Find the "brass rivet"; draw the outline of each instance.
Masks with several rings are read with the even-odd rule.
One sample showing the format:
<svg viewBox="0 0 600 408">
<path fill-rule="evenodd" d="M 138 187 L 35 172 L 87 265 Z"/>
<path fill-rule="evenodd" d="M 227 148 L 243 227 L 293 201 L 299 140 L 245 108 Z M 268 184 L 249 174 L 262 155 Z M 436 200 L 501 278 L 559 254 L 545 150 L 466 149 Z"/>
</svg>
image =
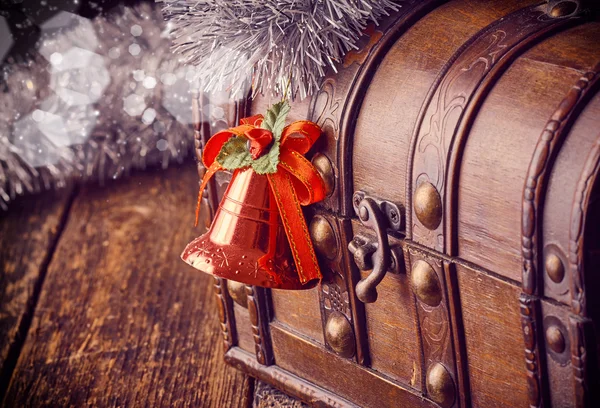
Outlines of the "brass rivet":
<svg viewBox="0 0 600 408">
<path fill-rule="evenodd" d="M 435 402 L 444 407 L 448 407 L 453 404 L 455 397 L 455 389 L 453 380 L 450 374 L 441 363 L 434 363 L 428 370 L 426 380 L 426 387 L 429 397 Z"/>
<path fill-rule="evenodd" d="M 228 292 L 230 296 L 236 303 L 245 308 L 248 306 L 247 301 L 246 285 L 242 283 L 230 280 L 227 280 L 227 286 Z"/>
<path fill-rule="evenodd" d="M 334 231 L 328 220 L 318 214 L 312 220 L 309 228 L 311 237 L 315 247 L 319 254 L 320 254 L 331 260 L 337 256 L 338 252 L 338 247 Z"/>
<path fill-rule="evenodd" d="M 335 311 L 328 316 L 325 331 L 325 337 L 330 347 L 339 355 L 346 358 L 349 358 L 353 356 L 355 352 L 355 340 L 352 328 L 346 317 L 340 312 Z"/>
<path fill-rule="evenodd" d="M 437 275 L 434 269 L 426 262 L 422 260 L 417 260 L 412 267 L 411 276 L 411 285 L 414 295 L 422 302 L 433 307 L 438 306 L 442 299 L 441 289 Z"/>
<path fill-rule="evenodd" d="M 566 346 L 565 339 L 560 329 L 557 326 L 553 325 L 547 328 L 545 333 L 548 346 L 555 352 L 560 354 L 565 350 Z"/>
<path fill-rule="evenodd" d="M 335 179 L 333 169 L 330 161 L 326 155 L 320 153 L 316 153 L 312 160 L 312 163 L 315 167 L 322 178 L 324 182 L 326 190 L 326 196 L 330 196 L 334 189 L 335 185 Z"/>
<path fill-rule="evenodd" d="M 441 198 L 435 187 L 430 182 L 422 182 L 417 188 L 414 194 L 413 203 L 415 213 L 419 221 L 428 229 L 433 230 L 439 226 L 442 218 L 442 207 Z"/>
<path fill-rule="evenodd" d="M 557 4 L 551 9 L 550 14 L 553 17 L 563 17 L 571 14 L 575 12 L 577 8 L 577 4 L 572 1 L 564 1 Z"/>
<path fill-rule="evenodd" d="M 561 260 L 557 255 L 553 253 L 549 253 L 546 257 L 545 262 L 545 266 L 546 272 L 553 282 L 559 283 L 563 280 L 565 273 L 564 266 Z"/>
</svg>

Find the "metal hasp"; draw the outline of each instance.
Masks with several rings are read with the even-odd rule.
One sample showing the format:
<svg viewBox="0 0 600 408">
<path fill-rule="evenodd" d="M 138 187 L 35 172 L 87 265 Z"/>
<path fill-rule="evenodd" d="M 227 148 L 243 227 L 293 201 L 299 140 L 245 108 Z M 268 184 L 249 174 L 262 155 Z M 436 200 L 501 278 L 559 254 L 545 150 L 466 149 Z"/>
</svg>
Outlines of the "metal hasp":
<svg viewBox="0 0 600 408">
<path fill-rule="evenodd" d="M 353 204 L 354 210 L 362 224 L 366 227 L 374 230 L 377 240 L 357 234 L 349 244 L 348 248 L 358 268 L 363 271 L 372 270 L 368 276 L 357 283 L 355 293 L 359 300 L 364 303 L 374 303 L 377 299 L 377 286 L 383 279 L 386 273 L 400 273 L 403 263 L 402 250 L 400 246 L 390 246 L 386 230 L 400 231 L 404 223 L 403 208 L 395 203 L 368 197 L 362 190 L 353 194 Z"/>
</svg>

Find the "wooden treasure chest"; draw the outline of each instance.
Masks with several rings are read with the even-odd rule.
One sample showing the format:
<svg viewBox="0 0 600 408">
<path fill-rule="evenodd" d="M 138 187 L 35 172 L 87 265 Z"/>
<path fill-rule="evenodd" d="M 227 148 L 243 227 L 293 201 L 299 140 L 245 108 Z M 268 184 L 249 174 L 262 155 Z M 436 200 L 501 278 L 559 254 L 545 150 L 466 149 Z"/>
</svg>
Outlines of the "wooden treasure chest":
<svg viewBox="0 0 600 408">
<path fill-rule="evenodd" d="M 325 133 L 311 151 L 313 162 L 327 183 L 328 199 L 307 209 L 306 217 L 325 278 L 317 288 L 301 291 L 269 290 L 216 279 L 216 288 L 228 363 L 315 406 L 416 407 L 541 407 L 600 406 L 597 335 L 600 318 L 600 179 L 600 25 L 595 2 L 504 0 L 407 0 L 380 25 L 369 27 L 359 50 L 350 52 L 335 73 L 326 76 L 317 95 L 294 103 L 290 119 L 309 119 L 319 124 Z M 237 107 L 239 117 L 262 112 L 276 100 L 260 97 Z M 208 198 L 218 204 L 214 182 Z"/>
</svg>

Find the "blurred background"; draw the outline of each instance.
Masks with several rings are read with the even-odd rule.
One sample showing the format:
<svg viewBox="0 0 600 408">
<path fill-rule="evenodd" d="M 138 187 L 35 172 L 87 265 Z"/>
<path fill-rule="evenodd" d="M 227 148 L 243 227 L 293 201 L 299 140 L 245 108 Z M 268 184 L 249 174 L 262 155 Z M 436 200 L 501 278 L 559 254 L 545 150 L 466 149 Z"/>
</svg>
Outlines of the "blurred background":
<svg viewBox="0 0 600 408">
<path fill-rule="evenodd" d="M 170 49 L 169 28 L 164 21 L 158 4 L 136 0 L 70 0 L 2 0 L 0 9 L 0 208 L 6 210 L 17 196 L 66 186 L 70 181 L 96 181 L 102 183 L 129 174 L 131 170 L 157 165 L 165 169 L 174 162 L 180 163 L 193 152 L 193 119 L 191 96 L 198 88 L 194 67 L 183 65 Z M 228 126 L 226 115 L 229 98 L 227 91 L 210 95 L 200 95 L 202 104 L 201 120 L 210 125 L 211 134 Z"/>
</svg>

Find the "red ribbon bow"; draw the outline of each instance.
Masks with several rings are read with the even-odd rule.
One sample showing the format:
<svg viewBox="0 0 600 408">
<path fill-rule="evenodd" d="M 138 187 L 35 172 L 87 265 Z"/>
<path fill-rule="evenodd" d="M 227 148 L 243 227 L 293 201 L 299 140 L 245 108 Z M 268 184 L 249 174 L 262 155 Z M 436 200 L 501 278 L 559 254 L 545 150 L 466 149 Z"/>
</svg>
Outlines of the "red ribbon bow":
<svg viewBox="0 0 600 408">
<path fill-rule="evenodd" d="M 321 274 L 307 226 L 300 205 L 305 206 L 325 199 L 326 191 L 322 178 L 310 161 L 303 156 L 312 146 L 321 134 L 321 128 L 311 121 L 297 121 L 284 128 L 280 140 L 280 153 L 277 171 L 266 175 L 273 193 L 296 265 L 300 280 L 304 284 L 314 279 L 321 279 Z M 215 160 L 223 145 L 232 137 L 237 136 L 250 140 L 250 152 L 253 158 L 259 157 L 272 141 L 273 137 L 270 131 L 260 128 L 264 115 L 256 115 L 239 120 L 242 125 L 218 132 L 210 138 L 204 149 L 202 160 L 207 170 L 202 180 L 198 200 L 196 215 L 197 226 L 202 193 L 211 177 L 218 171 L 223 170 L 222 166 Z M 275 250 L 275 245 L 270 245 L 271 250 Z"/>
</svg>

